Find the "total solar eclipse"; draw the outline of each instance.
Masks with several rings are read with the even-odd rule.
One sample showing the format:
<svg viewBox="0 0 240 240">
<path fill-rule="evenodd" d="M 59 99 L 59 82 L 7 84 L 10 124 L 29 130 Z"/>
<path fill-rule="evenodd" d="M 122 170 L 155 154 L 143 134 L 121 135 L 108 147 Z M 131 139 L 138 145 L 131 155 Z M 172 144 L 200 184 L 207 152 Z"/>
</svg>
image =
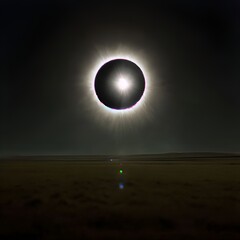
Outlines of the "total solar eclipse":
<svg viewBox="0 0 240 240">
<path fill-rule="evenodd" d="M 133 62 L 128 60 L 122 59 L 114 59 L 104 64 L 98 71 L 96 75 L 94 85 L 96 94 L 100 102 L 109 108 L 117 110 L 124 110 L 132 107 L 138 103 L 142 97 L 145 89 L 145 80 L 144 75 L 141 69 Z"/>
</svg>

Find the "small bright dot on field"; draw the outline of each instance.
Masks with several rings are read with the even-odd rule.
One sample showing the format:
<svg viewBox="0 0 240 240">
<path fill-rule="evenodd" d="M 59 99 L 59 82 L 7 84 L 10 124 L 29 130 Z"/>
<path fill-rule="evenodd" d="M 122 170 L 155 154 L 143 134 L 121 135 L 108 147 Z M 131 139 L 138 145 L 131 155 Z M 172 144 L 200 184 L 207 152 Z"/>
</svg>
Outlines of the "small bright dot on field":
<svg viewBox="0 0 240 240">
<path fill-rule="evenodd" d="M 121 173 L 119 174 L 123 174 L 123 170 L 121 168 L 119 172 Z"/>
</svg>

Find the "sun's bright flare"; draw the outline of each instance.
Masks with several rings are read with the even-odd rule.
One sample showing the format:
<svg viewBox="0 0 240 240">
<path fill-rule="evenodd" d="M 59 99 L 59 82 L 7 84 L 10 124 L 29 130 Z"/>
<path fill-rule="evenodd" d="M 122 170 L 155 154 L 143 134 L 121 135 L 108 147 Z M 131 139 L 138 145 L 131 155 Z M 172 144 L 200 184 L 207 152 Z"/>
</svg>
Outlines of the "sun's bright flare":
<svg viewBox="0 0 240 240">
<path fill-rule="evenodd" d="M 83 71 L 81 77 L 84 88 L 89 90 L 87 93 L 85 100 L 86 104 L 82 104 L 82 106 L 86 107 L 86 111 L 90 117 L 90 118 L 95 120 L 104 127 L 111 129 L 118 129 L 127 125 L 135 123 L 139 124 L 145 122 L 146 119 L 152 119 L 152 111 L 151 102 L 156 91 L 156 87 L 153 87 L 154 83 L 154 79 L 152 77 L 152 73 L 149 66 L 149 61 L 145 60 L 149 58 L 142 52 L 131 50 L 120 46 L 115 49 L 105 49 L 101 48 L 101 51 L 96 51 L 96 54 L 93 54 L 90 69 L 86 66 L 86 71 Z M 145 81 L 145 90 L 141 99 L 133 106 L 127 109 L 121 110 L 112 109 L 106 106 L 100 102 L 96 94 L 94 84 L 96 75 L 99 69 L 106 63 L 115 59 L 123 59 L 131 61 L 135 63 L 142 71 L 144 75 Z M 126 89 L 128 84 L 124 83 L 120 84 L 122 88 Z M 131 84 L 128 87 L 129 91 L 133 86 Z M 123 75 L 124 78 L 128 79 L 128 76 Z M 158 90 L 157 94 L 160 95 L 161 94 Z M 125 82 L 125 80 L 121 82 Z"/>
<path fill-rule="evenodd" d="M 127 78 L 123 77 L 119 77 L 119 78 L 116 82 L 116 86 L 118 90 L 124 93 L 128 91 L 131 85 L 129 80 Z"/>
<path fill-rule="evenodd" d="M 151 80 L 150 73 L 147 69 L 145 65 L 141 59 L 144 59 L 144 57 L 139 57 L 136 55 L 138 54 L 134 55 L 129 54 L 129 51 L 119 50 L 115 53 L 109 54 L 108 53 L 100 55 L 99 57 L 93 65 L 92 71 L 89 72 L 88 80 L 90 85 L 89 84 L 92 96 L 93 104 L 95 104 L 97 108 L 101 113 L 102 111 L 103 116 L 109 117 L 117 115 L 123 116 L 138 112 L 141 112 L 145 106 L 147 101 L 148 101 L 150 95 L 149 95 L 151 87 L 151 83 L 150 82 Z M 145 81 L 145 90 L 141 99 L 135 105 L 130 108 L 121 110 L 112 109 L 107 107 L 100 102 L 95 92 L 94 83 L 96 75 L 99 69 L 106 63 L 115 59 L 123 59 L 128 60 L 133 62 L 138 66 L 139 66 L 142 71 L 144 75 Z M 125 81 L 119 81 L 124 83 L 121 88 L 126 88 L 127 84 L 126 85 Z"/>
</svg>

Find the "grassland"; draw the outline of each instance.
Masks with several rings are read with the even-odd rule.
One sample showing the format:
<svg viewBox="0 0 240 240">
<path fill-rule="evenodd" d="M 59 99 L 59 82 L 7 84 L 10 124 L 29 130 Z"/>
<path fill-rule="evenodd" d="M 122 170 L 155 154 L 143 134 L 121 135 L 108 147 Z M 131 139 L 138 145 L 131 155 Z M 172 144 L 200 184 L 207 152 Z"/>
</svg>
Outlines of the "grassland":
<svg viewBox="0 0 240 240">
<path fill-rule="evenodd" d="M 1 160 L 0 165 L 0 240 L 18 239 L 33 240 L 44 239 L 48 240 L 57 239 L 61 240 L 70 239 L 185 239 L 222 239 L 235 240 L 240 239 L 240 158 L 216 158 L 192 159 L 174 161 L 174 159 L 157 161 L 157 159 L 145 159 L 131 161 L 124 157 L 112 160 L 98 157 L 102 161 L 95 161 L 59 160 L 26 160 L 22 159 L 14 160 Z M 124 189 L 119 188 L 119 182 L 124 183 Z M 123 175 L 118 171 L 123 169 Z"/>
</svg>

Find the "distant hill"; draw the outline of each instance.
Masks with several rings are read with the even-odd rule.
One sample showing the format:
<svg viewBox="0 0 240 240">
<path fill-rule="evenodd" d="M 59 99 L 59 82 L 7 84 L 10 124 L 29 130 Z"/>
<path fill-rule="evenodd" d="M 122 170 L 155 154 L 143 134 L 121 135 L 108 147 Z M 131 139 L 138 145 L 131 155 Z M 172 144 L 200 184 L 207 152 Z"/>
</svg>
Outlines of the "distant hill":
<svg viewBox="0 0 240 240">
<path fill-rule="evenodd" d="M 152 154 L 143 154 L 121 155 L 30 155 L 14 156 L 10 156 L 0 157 L 0 160 L 47 160 L 51 161 L 55 160 L 84 161 L 116 161 L 120 160 L 123 161 L 125 160 L 130 161 L 154 161 L 175 160 L 173 161 L 182 160 L 192 160 L 223 159 L 240 159 L 240 154 L 236 153 L 223 153 L 203 152 L 190 152 L 186 153 L 174 153 Z"/>
<path fill-rule="evenodd" d="M 239 158 L 240 160 L 240 154 L 230 153 L 220 153 L 206 152 L 202 152 L 196 153 L 198 152 L 194 152 L 192 153 L 170 153 L 156 154 L 134 155 L 122 156 L 118 156 L 118 158 L 122 159 L 127 158 L 130 160 L 176 160 L 186 160 L 203 159 L 201 160 L 208 159 L 214 159 Z"/>
</svg>

